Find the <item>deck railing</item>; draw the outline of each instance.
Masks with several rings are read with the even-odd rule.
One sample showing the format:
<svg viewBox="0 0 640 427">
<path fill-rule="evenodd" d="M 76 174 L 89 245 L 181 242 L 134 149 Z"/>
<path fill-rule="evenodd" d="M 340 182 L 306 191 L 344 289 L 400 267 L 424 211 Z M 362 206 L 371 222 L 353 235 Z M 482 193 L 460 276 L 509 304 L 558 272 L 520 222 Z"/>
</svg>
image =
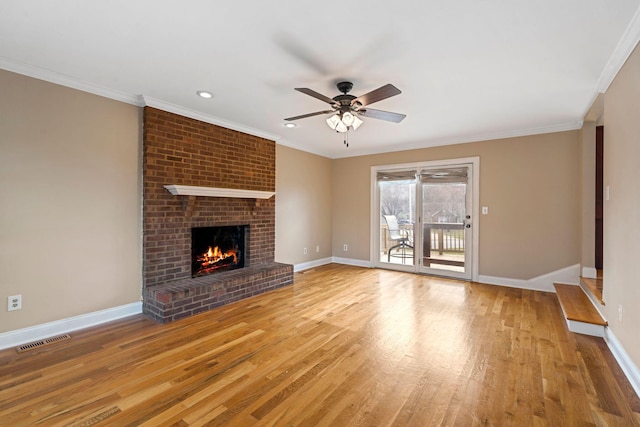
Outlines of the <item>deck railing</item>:
<svg viewBox="0 0 640 427">
<path fill-rule="evenodd" d="M 444 252 L 457 252 L 464 253 L 464 224 L 460 223 L 425 223 L 424 226 L 425 237 L 429 232 L 430 236 L 430 249 L 433 251 L 437 250 L 441 256 Z"/>
<path fill-rule="evenodd" d="M 464 253 L 464 225 L 461 223 L 424 223 L 424 236 L 430 235 L 429 244 L 424 246 L 432 250 L 437 250 L 441 256 L 443 252 Z M 388 248 L 397 243 L 389 238 L 386 224 L 381 224 L 383 248 L 383 252 L 386 253 Z M 413 224 L 404 224 L 399 227 L 406 231 L 409 237 L 410 244 L 413 245 L 414 235 L 414 229 Z"/>
</svg>

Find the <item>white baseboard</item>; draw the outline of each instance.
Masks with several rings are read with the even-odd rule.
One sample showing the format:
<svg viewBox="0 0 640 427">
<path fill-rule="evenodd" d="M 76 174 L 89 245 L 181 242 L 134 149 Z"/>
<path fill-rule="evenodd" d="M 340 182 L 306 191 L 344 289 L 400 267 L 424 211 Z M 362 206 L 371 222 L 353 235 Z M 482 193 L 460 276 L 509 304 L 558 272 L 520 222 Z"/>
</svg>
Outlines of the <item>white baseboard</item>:
<svg viewBox="0 0 640 427">
<path fill-rule="evenodd" d="M 638 396 L 640 397 L 640 371 L 636 365 L 635 365 L 609 327 L 605 331 L 604 339 L 615 358 Z"/>
<path fill-rule="evenodd" d="M 556 292 L 552 283 L 560 283 L 579 284 L 580 267 L 579 263 L 571 266 L 529 279 L 516 279 L 483 275 L 478 276 L 478 281 L 481 283 L 525 289 L 549 292 Z"/>
<path fill-rule="evenodd" d="M 333 258 L 330 257 L 326 258 L 315 260 L 309 262 L 297 264 L 294 265 L 294 272 L 304 271 L 305 270 L 316 267 L 332 263 L 332 259 Z"/>
<path fill-rule="evenodd" d="M 587 278 L 593 278 L 593 279 L 597 278 L 597 272 L 596 268 L 592 267 L 582 267 L 582 272 L 581 276 Z"/>
<path fill-rule="evenodd" d="M 332 262 L 335 263 L 341 264 L 361 267 L 368 268 L 372 268 L 373 264 L 368 260 L 362 260 L 346 258 L 336 257 L 332 257 Z"/>
<path fill-rule="evenodd" d="M 142 313 L 142 302 L 136 302 L 120 306 L 55 321 L 3 333 L 0 334 L 0 349 L 14 347 L 26 343 L 82 329 L 136 314 Z"/>
<path fill-rule="evenodd" d="M 347 258 L 335 257 L 328 257 L 304 263 L 296 264 L 294 266 L 294 272 L 302 271 L 324 265 L 334 263 L 354 266 L 368 268 L 372 268 L 373 266 L 371 262 L 364 260 L 351 259 Z"/>
</svg>

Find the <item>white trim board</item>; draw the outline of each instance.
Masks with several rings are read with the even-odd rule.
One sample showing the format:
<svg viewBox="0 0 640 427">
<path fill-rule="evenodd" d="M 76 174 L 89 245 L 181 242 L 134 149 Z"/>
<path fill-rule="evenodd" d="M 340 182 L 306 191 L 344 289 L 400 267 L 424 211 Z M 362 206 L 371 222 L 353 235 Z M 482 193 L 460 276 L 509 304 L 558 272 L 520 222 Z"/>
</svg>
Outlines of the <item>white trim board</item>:
<svg viewBox="0 0 640 427">
<path fill-rule="evenodd" d="M 490 132 L 423 140 L 422 141 L 396 145 L 390 145 L 386 148 L 363 148 L 356 151 L 350 151 L 346 150 L 341 153 L 334 155 L 329 158 L 336 159 L 369 155 L 426 148 L 493 140 L 561 132 L 581 129 L 583 125 L 583 120 L 574 120 L 572 121 L 531 128 L 521 128 L 495 132 Z"/>
<path fill-rule="evenodd" d="M 22 63 L 3 57 L 0 60 L 0 68 L 12 72 L 66 87 L 88 93 L 111 99 L 139 107 L 143 107 L 143 100 L 140 96 L 134 95 L 118 90 L 91 83 L 66 75 L 39 67 Z"/>
<path fill-rule="evenodd" d="M 333 258 L 329 257 L 328 258 L 324 258 L 310 261 L 305 263 L 295 264 L 293 270 L 294 272 L 298 272 L 313 268 L 324 265 L 332 263 L 332 259 Z"/>
<path fill-rule="evenodd" d="M 332 257 L 331 259 L 333 263 L 348 265 L 366 268 L 372 268 L 373 264 L 368 260 L 362 260 L 346 258 L 336 257 Z"/>
<path fill-rule="evenodd" d="M 640 39 L 640 8 L 638 8 L 629 23 L 599 78 L 594 91 L 597 94 L 606 92 L 622 67 L 637 45 Z"/>
<path fill-rule="evenodd" d="M 346 258 L 334 257 L 327 257 L 329 258 L 324 258 L 294 265 L 294 272 L 298 272 L 325 265 L 333 263 L 353 266 L 367 268 L 372 268 L 373 266 L 369 261 Z"/>
<path fill-rule="evenodd" d="M 610 327 L 605 329 L 604 339 L 615 358 L 638 396 L 640 396 L 640 370 L 633 362 L 622 346 L 618 339 L 615 336 Z"/>
<path fill-rule="evenodd" d="M 480 283 L 511 287 L 516 288 L 543 291 L 556 293 L 552 283 L 565 283 L 579 285 L 580 265 L 576 264 L 546 274 L 529 279 L 516 279 L 492 276 L 480 275 L 478 279 Z"/>
<path fill-rule="evenodd" d="M 86 328 L 104 323 L 133 315 L 142 313 L 142 301 L 128 304 L 72 317 L 3 333 L 0 334 L 0 349 L 5 349 L 38 340 Z"/>
<path fill-rule="evenodd" d="M 479 276 L 479 283 L 503 286 L 524 289 L 535 290 L 556 293 L 552 283 L 566 283 L 575 285 L 579 285 L 580 264 L 576 264 L 540 276 L 529 279 L 516 279 L 482 275 Z M 370 261 L 336 257 L 332 257 L 330 262 L 366 268 L 376 268 Z M 303 266 L 306 264 L 298 264 L 294 269 L 299 266 Z"/>
</svg>

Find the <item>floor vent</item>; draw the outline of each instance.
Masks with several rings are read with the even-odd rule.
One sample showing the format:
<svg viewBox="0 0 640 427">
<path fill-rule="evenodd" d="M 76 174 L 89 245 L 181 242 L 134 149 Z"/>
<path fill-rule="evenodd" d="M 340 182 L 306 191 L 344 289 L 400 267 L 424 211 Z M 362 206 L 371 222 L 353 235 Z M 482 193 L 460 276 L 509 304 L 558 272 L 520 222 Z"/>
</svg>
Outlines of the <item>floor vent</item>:
<svg viewBox="0 0 640 427">
<path fill-rule="evenodd" d="M 29 343 L 20 346 L 16 348 L 17 353 L 21 353 L 32 350 L 51 344 L 70 339 L 70 335 L 66 334 L 62 334 L 64 335 L 60 335 Z"/>
</svg>

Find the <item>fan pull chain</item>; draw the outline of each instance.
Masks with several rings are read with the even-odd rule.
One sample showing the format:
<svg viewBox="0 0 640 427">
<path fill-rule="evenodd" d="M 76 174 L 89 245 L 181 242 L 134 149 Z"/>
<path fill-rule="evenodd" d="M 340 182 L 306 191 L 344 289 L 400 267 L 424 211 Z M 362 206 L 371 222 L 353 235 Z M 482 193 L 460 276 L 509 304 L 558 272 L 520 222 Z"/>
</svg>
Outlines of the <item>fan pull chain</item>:
<svg viewBox="0 0 640 427">
<path fill-rule="evenodd" d="M 344 142 L 343 140 L 344 146 L 345 144 L 347 148 L 349 147 L 348 138 L 348 128 L 346 133 L 345 131 L 345 135 Z"/>
</svg>

